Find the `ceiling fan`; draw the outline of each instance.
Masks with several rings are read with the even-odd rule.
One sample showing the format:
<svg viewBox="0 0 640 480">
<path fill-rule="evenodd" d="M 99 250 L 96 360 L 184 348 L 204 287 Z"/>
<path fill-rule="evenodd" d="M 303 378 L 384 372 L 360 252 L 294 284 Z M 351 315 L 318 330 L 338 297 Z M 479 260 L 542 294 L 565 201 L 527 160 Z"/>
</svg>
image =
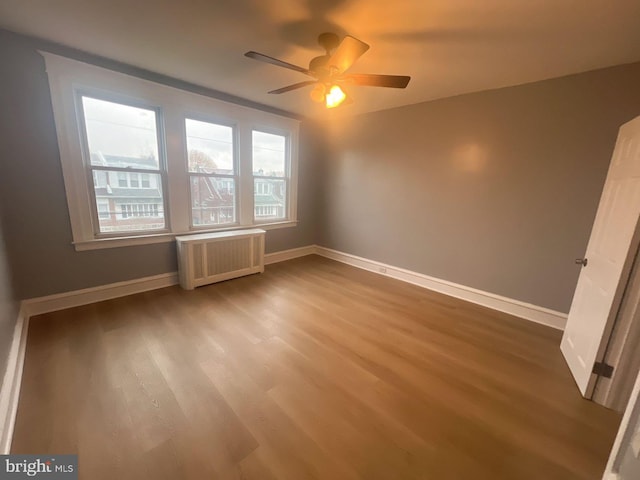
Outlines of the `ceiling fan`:
<svg viewBox="0 0 640 480">
<path fill-rule="evenodd" d="M 347 34 L 341 41 L 335 33 L 323 33 L 318 38 L 318 42 L 325 50 L 326 54 L 315 57 L 311 60 L 307 69 L 254 51 L 245 52 L 245 56 L 254 59 L 299 72 L 314 78 L 314 79 L 297 83 L 268 92 L 270 94 L 280 94 L 308 86 L 315 85 L 310 94 L 312 100 L 325 103 L 327 108 L 332 108 L 350 100 L 344 89 L 346 85 L 400 88 L 405 88 L 410 80 L 410 76 L 345 73 L 369 48 L 369 45 Z"/>
</svg>

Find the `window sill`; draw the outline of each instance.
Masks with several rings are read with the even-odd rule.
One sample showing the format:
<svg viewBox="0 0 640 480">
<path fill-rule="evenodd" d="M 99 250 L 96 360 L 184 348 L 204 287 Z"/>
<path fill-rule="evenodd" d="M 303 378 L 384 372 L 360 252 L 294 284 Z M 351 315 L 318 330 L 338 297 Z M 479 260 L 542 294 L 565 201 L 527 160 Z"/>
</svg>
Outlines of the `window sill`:
<svg viewBox="0 0 640 480">
<path fill-rule="evenodd" d="M 298 221 L 286 221 L 275 223 L 263 223 L 251 225 L 236 226 L 229 228 L 205 229 L 201 229 L 182 232 L 155 234 L 148 234 L 136 236 L 103 238 L 74 242 L 75 251 L 82 251 L 122 247 L 144 245 L 160 243 L 166 243 L 174 241 L 176 236 L 192 235 L 213 232 L 220 232 L 254 228 L 260 228 L 265 230 L 269 230 L 283 228 L 288 228 L 297 226 Z"/>
</svg>

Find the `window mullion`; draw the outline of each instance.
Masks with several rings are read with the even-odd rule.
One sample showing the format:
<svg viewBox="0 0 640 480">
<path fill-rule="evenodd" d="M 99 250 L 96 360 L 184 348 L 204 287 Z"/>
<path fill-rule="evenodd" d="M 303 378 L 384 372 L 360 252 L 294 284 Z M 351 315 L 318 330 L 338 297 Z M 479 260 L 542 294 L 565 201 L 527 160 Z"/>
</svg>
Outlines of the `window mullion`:
<svg viewBox="0 0 640 480">
<path fill-rule="evenodd" d="M 238 124 L 238 162 L 239 176 L 238 180 L 239 186 L 238 196 L 239 208 L 239 223 L 242 225 L 253 225 L 254 195 L 254 184 L 252 168 L 252 130 L 250 126 L 244 123 Z"/>
<path fill-rule="evenodd" d="M 187 170 L 185 137 L 184 132 L 183 115 L 175 108 L 166 107 L 164 111 L 164 121 L 167 163 L 168 185 L 167 192 L 170 215 L 170 227 L 172 232 L 185 232 L 189 230 L 190 222 L 190 209 L 189 176 Z"/>
</svg>

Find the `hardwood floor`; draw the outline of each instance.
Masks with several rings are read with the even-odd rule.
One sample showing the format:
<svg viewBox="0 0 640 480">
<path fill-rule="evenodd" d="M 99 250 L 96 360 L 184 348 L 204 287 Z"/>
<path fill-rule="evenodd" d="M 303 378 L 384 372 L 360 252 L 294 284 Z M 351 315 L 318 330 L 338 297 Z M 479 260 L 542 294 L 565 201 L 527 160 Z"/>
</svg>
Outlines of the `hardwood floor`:
<svg viewBox="0 0 640 480">
<path fill-rule="evenodd" d="M 80 479 L 416 479 L 476 479 L 543 480 L 600 479 L 621 417 L 581 398 L 559 352 L 560 332 L 319 257 L 311 256 L 266 267 L 266 273 L 187 291 L 175 287 L 35 317 L 30 324 L 22 390 L 12 449 L 13 453 L 79 453 Z"/>
</svg>

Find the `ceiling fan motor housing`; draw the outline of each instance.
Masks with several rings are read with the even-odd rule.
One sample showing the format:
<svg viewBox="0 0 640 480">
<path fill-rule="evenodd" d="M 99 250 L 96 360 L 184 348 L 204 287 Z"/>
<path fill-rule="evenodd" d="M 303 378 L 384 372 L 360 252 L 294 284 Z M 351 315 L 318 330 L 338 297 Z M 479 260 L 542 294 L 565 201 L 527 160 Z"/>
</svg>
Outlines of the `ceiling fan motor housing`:
<svg viewBox="0 0 640 480">
<path fill-rule="evenodd" d="M 318 40 L 319 45 L 323 47 L 327 51 L 327 55 L 334 49 L 338 46 L 340 42 L 340 38 L 334 33 L 326 32 L 319 35 Z"/>
<path fill-rule="evenodd" d="M 329 70 L 327 67 L 328 62 L 331 57 L 329 54 L 318 56 L 312 59 L 309 64 L 309 70 L 319 79 L 321 79 L 329 74 Z"/>
</svg>

